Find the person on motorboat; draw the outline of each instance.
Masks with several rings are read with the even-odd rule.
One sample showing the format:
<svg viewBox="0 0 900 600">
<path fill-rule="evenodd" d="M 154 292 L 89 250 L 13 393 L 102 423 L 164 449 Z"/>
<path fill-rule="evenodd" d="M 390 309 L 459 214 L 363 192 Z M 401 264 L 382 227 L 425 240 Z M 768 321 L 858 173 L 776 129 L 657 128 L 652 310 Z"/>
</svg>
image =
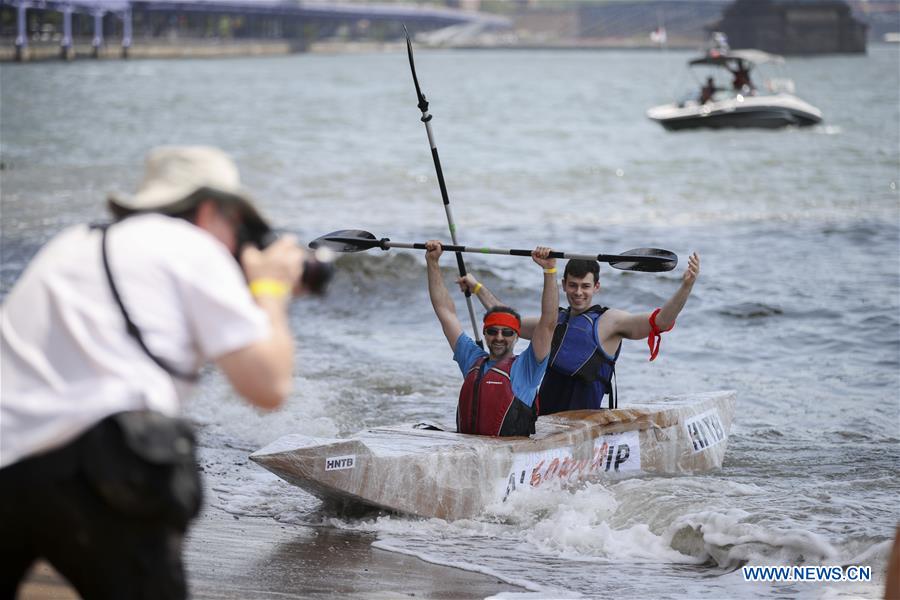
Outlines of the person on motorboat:
<svg viewBox="0 0 900 600">
<path fill-rule="evenodd" d="M 729 70 L 734 76 L 732 85 L 735 92 L 743 94 L 752 94 L 755 89 L 749 75 L 749 71 L 742 60 L 738 60 L 734 69 L 729 68 Z"/>
<path fill-rule="evenodd" d="M 700 96 L 700 103 L 705 104 L 710 101 L 711 101 L 715 93 L 719 88 L 716 87 L 713 77 L 708 77 L 704 86 L 702 86 Z"/>
<path fill-rule="evenodd" d="M 460 433 L 494 436 L 526 436 L 534 433 L 537 410 L 535 406 L 536 394 L 547 365 L 559 302 L 556 280 L 556 259 L 549 258 L 550 248 L 539 246 L 532 253 L 533 261 L 543 268 L 543 289 L 541 299 L 541 316 L 531 320 L 529 330 L 530 346 L 517 357 L 514 350 L 521 328 L 521 318 L 514 309 L 495 303 L 483 318 L 483 331 L 487 352 L 464 333 L 456 312 L 454 303 L 444 283 L 439 264 L 442 248 L 440 241 L 432 240 L 426 243 L 427 278 L 429 293 L 433 308 L 464 378 L 457 407 L 457 428 Z"/>
<path fill-rule="evenodd" d="M 544 415 L 569 410 L 617 408 L 617 397 L 614 383 L 615 367 L 623 339 L 647 339 L 650 350 L 650 361 L 654 360 L 659 352 L 662 334 L 672 329 L 691 292 L 700 270 L 700 257 L 694 252 L 690 257 L 679 288 L 662 306 L 649 313 L 632 314 L 622 310 L 600 306 L 593 303 L 594 295 L 600 291 L 599 265 L 596 261 L 576 259 L 567 262 L 562 279 L 562 286 L 570 307 L 559 309 L 550 352 L 550 360 L 539 393 L 539 414 Z M 470 273 L 456 281 L 463 291 L 469 290 L 489 309 L 502 303 Z M 521 337 L 530 339 L 537 319 L 528 317 L 522 320 Z M 609 397 L 607 404 L 603 406 L 604 395 Z"/>
</svg>

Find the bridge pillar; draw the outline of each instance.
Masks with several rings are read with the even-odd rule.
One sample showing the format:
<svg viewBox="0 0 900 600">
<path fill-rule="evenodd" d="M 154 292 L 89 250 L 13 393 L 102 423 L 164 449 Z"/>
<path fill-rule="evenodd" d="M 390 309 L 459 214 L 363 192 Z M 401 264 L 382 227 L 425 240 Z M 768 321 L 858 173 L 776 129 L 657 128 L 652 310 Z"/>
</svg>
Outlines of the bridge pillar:
<svg viewBox="0 0 900 600">
<path fill-rule="evenodd" d="M 106 11 L 100 10 L 95 10 L 93 14 L 94 16 L 94 36 L 92 40 L 92 58 L 99 58 L 100 50 L 103 43 L 103 17 Z"/>
<path fill-rule="evenodd" d="M 69 4 L 62 8 L 63 20 L 63 36 L 60 45 L 60 58 L 63 60 L 72 60 L 74 56 L 72 34 L 72 22 L 73 6 Z"/>
<path fill-rule="evenodd" d="M 17 7 L 17 36 L 15 42 L 15 61 L 22 61 L 27 60 L 27 56 L 26 52 L 28 43 L 27 35 L 26 12 L 30 4 L 24 0 L 20 0 Z"/>
<path fill-rule="evenodd" d="M 132 11 L 130 6 L 122 12 L 121 16 L 123 23 L 123 35 L 121 52 L 121 56 L 124 60 L 128 58 L 128 54 L 132 41 Z"/>
</svg>

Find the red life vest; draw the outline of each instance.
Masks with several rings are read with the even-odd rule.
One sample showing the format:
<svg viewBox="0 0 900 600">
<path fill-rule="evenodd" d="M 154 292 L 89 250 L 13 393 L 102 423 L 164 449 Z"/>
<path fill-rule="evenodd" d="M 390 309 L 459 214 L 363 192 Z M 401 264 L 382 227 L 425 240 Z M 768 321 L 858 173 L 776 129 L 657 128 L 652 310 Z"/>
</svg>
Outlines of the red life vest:
<svg viewBox="0 0 900 600">
<path fill-rule="evenodd" d="M 457 415 L 457 430 L 461 433 L 494 436 L 527 436 L 535 432 L 536 410 L 515 397 L 512 389 L 510 375 L 511 366 L 516 357 L 512 357 L 499 361 L 482 374 L 482 367 L 487 360 L 486 355 L 477 360 L 467 373 L 459 397 Z"/>
</svg>

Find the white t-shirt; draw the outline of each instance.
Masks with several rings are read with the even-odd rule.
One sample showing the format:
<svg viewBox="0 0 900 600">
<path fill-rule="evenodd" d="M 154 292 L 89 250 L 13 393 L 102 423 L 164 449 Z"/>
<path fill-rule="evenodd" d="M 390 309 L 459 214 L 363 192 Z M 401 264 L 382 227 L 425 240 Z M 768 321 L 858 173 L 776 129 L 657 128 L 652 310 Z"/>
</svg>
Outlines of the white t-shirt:
<svg viewBox="0 0 900 600">
<path fill-rule="evenodd" d="M 126 410 L 152 409 L 174 417 L 192 385 L 173 378 L 153 362 L 126 331 L 124 318 L 114 300 L 103 268 L 100 248 L 101 232 L 81 225 L 63 231 L 40 251 L 10 292 L 0 312 L 0 468 L 29 456 L 63 445 L 106 416 Z M 109 228 L 107 245 L 110 267 L 122 301 L 151 351 L 181 372 L 194 372 L 203 364 L 269 336 L 271 327 L 267 316 L 253 301 L 239 266 L 225 246 L 207 232 L 183 220 L 157 215 L 143 215 L 127 219 Z"/>
</svg>

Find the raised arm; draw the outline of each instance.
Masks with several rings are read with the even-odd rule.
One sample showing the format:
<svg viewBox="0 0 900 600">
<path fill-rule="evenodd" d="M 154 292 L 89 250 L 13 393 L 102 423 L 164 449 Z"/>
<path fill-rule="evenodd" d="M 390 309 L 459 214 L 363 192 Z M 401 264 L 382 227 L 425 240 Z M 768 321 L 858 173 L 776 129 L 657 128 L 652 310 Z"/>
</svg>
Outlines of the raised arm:
<svg viewBox="0 0 900 600">
<path fill-rule="evenodd" d="M 691 292 L 700 271 L 700 257 L 696 252 L 690 256 L 688 265 L 683 275 L 682 282 L 677 291 L 664 303 L 656 317 L 655 321 L 660 331 L 665 331 L 674 326 L 677 317 L 683 308 Z M 616 310 L 612 331 L 613 334 L 629 339 L 640 339 L 647 338 L 651 332 L 649 320 L 652 313 L 631 314 Z"/>
<path fill-rule="evenodd" d="M 434 240 L 426 242 L 426 254 L 427 276 L 429 294 L 435 313 L 441 324 L 443 331 L 451 349 L 455 349 L 456 342 L 464 330 L 456 314 L 455 305 L 444 283 L 439 264 L 439 260 L 442 253 L 441 242 Z"/>
<path fill-rule="evenodd" d="M 533 330 L 531 340 L 531 346 L 537 361 L 541 362 L 547 357 L 550 351 L 553 334 L 557 323 L 559 303 L 559 295 L 556 280 L 556 259 L 549 258 L 550 248 L 539 246 L 532 253 L 533 261 L 543 268 L 543 287 L 541 301 L 541 315 Z"/>
<path fill-rule="evenodd" d="M 478 282 L 475 277 L 470 272 L 464 277 L 457 278 L 457 282 L 462 292 L 468 291 L 477 297 L 486 310 L 499 305 L 504 305 L 486 286 Z M 519 337 L 525 339 L 532 339 L 533 333 L 539 319 L 536 317 L 523 317 L 521 324 Z"/>
</svg>

